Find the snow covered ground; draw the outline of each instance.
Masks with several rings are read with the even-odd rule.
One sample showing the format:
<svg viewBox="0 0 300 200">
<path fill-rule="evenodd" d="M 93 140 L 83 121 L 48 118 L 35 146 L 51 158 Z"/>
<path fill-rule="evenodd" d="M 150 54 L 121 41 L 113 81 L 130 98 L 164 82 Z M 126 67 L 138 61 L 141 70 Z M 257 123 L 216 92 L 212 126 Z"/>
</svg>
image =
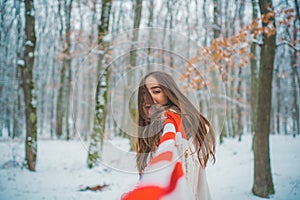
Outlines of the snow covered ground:
<svg viewBox="0 0 300 200">
<path fill-rule="evenodd" d="M 138 175 L 134 173 L 128 173 L 134 165 L 134 154 L 130 155 L 116 155 L 119 151 L 106 150 L 106 159 L 105 163 L 116 169 L 102 165 L 91 170 L 86 168 L 86 159 L 87 153 L 84 145 L 79 141 L 62 141 L 40 140 L 38 144 L 38 160 L 36 172 L 30 172 L 19 167 L 13 167 L 13 163 L 7 164 L 7 161 L 15 159 L 20 164 L 24 158 L 24 146 L 23 142 L 0 141 L 0 200 L 21 200 L 28 199 L 32 200 L 49 199 L 60 199 L 64 200 L 71 199 L 90 200 L 95 199 L 102 200 L 119 199 L 120 194 L 130 189 L 138 179 Z M 263 199 L 252 195 L 251 191 L 253 175 L 253 154 L 251 150 L 251 136 L 244 136 L 242 142 L 238 142 L 237 139 L 225 139 L 224 144 L 218 145 L 217 152 L 217 162 L 213 165 L 209 165 L 207 169 L 207 175 L 211 193 L 214 200 L 221 200 L 225 199 L 236 200 L 259 200 Z M 277 135 L 270 138 L 270 142 L 273 179 L 276 193 L 271 199 L 285 200 L 300 199 L 300 137 L 294 138 L 290 136 L 279 136 Z M 95 192 L 91 191 L 78 191 L 88 186 L 102 185 L 107 183 L 109 186 L 102 191 Z M 127 148 L 127 141 L 118 138 L 113 141 L 113 146 L 117 146 L 120 149 Z M 121 170 L 123 165 L 125 170 Z M 5 162 L 7 165 L 3 166 Z"/>
</svg>

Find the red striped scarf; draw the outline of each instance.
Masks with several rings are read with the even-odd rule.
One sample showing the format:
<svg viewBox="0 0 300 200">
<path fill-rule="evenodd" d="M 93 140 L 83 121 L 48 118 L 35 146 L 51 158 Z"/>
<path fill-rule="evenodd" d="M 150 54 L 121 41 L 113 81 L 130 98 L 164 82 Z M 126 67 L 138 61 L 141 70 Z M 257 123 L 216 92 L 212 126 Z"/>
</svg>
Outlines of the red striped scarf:
<svg viewBox="0 0 300 200">
<path fill-rule="evenodd" d="M 187 181 L 184 174 L 181 161 L 179 158 L 178 153 L 176 147 L 176 136 L 186 140 L 186 137 L 182 126 L 181 125 L 181 120 L 179 115 L 170 111 L 166 111 L 166 120 L 164 126 L 162 137 L 160 138 L 160 142 L 156 151 L 149 165 L 145 168 L 144 173 L 142 179 L 138 184 L 136 188 L 123 196 L 121 200 L 157 200 L 162 199 L 166 200 L 168 199 L 173 200 L 192 199 L 192 193 L 188 186 Z"/>
</svg>

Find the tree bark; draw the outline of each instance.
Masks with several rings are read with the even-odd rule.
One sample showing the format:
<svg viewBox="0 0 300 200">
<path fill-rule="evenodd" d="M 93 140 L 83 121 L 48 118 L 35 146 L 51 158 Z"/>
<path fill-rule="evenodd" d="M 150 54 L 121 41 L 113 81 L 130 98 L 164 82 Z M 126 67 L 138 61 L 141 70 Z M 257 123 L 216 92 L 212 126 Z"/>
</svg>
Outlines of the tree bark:
<svg viewBox="0 0 300 200">
<path fill-rule="evenodd" d="M 149 0 L 148 10 L 149 10 L 148 24 L 147 25 L 152 28 L 153 27 L 154 13 L 154 0 Z M 149 72 L 151 68 L 151 58 L 150 53 L 151 55 L 151 50 L 152 49 L 148 48 L 147 53 L 148 54 L 147 59 L 147 72 Z M 149 38 L 148 43 L 150 47 L 152 40 L 153 36 L 153 32 L 152 29 L 150 29 L 149 34 Z"/>
<path fill-rule="evenodd" d="M 65 41 L 66 45 L 64 50 L 65 50 L 64 54 L 65 54 L 63 62 L 64 62 L 64 65 L 66 65 L 67 74 L 66 89 L 66 114 L 65 118 L 66 130 L 66 139 L 69 140 L 70 138 L 70 126 L 69 121 L 70 109 L 70 105 L 71 85 L 72 78 L 71 61 L 71 52 L 70 54 L 71 48 L 71 18 L 72 6 L 73 0 L 70 0 L 69 4 L 68 5 L 65 1 L 65 5 L 66 23 L 66 28 Z"/>
<path fill-rule="evenodd" d="M 97 86 L 96 90 L 95 109 L 95 113 L 93 122 L 93 131 L 91 137 L 91 141 L 89 147 L 88 157 L 87 162 L 88 167 L 91 168 L 97 165 L 98 160 L 100 157 L 103 145 L 106 121 L 107 112 L 108 96 L 107 97 L 108 91 L 108 82 L 110 74 L 109 68 L 105 66 L 108 62 L 108 57 L 107 52 L 109 48 L 109 42 L 102 39 L 107 35 L 109 27 L 109 23 L 112 0 L 103 0 L 102 2 L 101 19 L 101 23 L 98 27 L 98 47 L 101 53 L 100 52 L 97 69 L 97 73 L 100 77 Z"/>
<path fill-rule="evenodd" d="M 293 132 L 294 137 L 295 137 L 297 133 L 299 136 L 300 132 L 300 122 L 299 105 L 299 98 L 298 100 L 299 92 L 299 88 L 300 84 L 299 81 L 297 85 L 296 81 L 297 83 L 297 68 L 295 67 L 293 67 L 293 81 L 292 79 L 293 87 L 293 91 L 294 105 L 295 107 L 293 109 L 293 119 L 294 127 L 293 125 L 294 130 L 294 134 Z M 292 56 L 294 57 L 292 58 L 296 60 L 296 56 Z M 293 54 L 296 55 L 296 53 Z"/>
<path fill-rule="evenodd" d="M 135 3 L 135 8 L 134 23 L 133 36 L 130 54 L 130 69 L 128 70 L 131 70 L 136 67 L 137 57 L 136 45 L 135 44 L 138 40 L 139 34 L 139 30 L 141 21 L 142 5 L 142 0 L 136 0 Z M 125 98 L 129 100 L 130 96 L 134 90 L 135 76 L 128 76 L 128 92 L 125 91 Z M 132 150 L 134 150 L 135 146 L 135 137 L 128 135 L 130 138 L 130 145 Z M 129 109 L 131 114 L 137 113 L 136 108 L 135 106 L 131 106 Z M 135 105 L 133 104 L 128 104 L 131 105 Z"/>
<path fill-rule="evenodd" d="M 213 0 L 213 39 L 216 39 L 220 37 L 221 32 L 220 15 L 221 17 L 220 6 L 220 1 L 218 0 Z M 229 120 L 224 122 L 224 127 L 221 131 L 220 129 L 220 135 L 219 137 L 220 143 L 223 143 L 223 137 L 225 137 L 228 133 L 232 132 L 228 129 L 230 128 L 229 126 L 231 117 L 228 115 L 227 114 L 231 114 L 229 113 L 228 112 L 229 108 L 229 104 L 226 100 L 226 108 L 225 106 L 226 113 L 227 116 Z M 212 73 L 211 74 L 214 87 L 217 87 L 218 85 L 218 78 L 220 69 L 218 65 L 218 69 L 213 69 Z M 219 115 L 216 115 L 216 122 L 214 123 L 218 124 L 220 123 L 221 119 Z M 228 93 L 228 86 L 226 83 L 225 86 L 226 93 Z M 217 111 L 218 110 L 214 111 L 217 112 Z"/>
<path fill-rule="evenodd" d="M 25 28 L 26 40 L 25 44 L 24 55 L 24 66 L 18 65 L 21 72 L 22 82 L 22 86 L 24 93 L 25 106 L 26 126 L 26 130 L 25 159 L 26 165 L 30 171 L 35 171 L 36 164 L 37 148 L 37 123 L 36 100 L 36 95 L 35 97 L 33 74 L 35 46 L 36 45 L 35 26 L 34 5 L 33 0 L 25 0 L 25 21 L 26 19 Z"/>
<path fill-rule="evenodd" d="M 291 59 L 292 77 L 293 102 L 294 106 L 292 111 L 293 123 L 293 135 L 295 138 L 296 134 L 300 134 L 300 129 L 299 102 L 298 96 L 299 94 L 299 89 L 300 83 L 298 79 L 297 62 L 297 53 L 295 50 L 291 52 Z M 296 32 L 297 27 L 296 23 L 299 22 L 300 18 L 299 17 L 299 6 L 297 2 L 298 1 L 295 1 L 295 5 L 297 10 L 297 14 L 298 20 L 295 19 L 293 26 L 294 32 L 292 38 L 293 36 L 293 41 L 297 41 L 297 30 Z M 298 85 L 297 83 L 298 80 Z"/>
<path fill-rule="evenodd" d="M 220 13 L 219 2 L 218 0 L 213 0 L 213 28 L 214 38 L 218 38 L 220 36 L 221 32 L 221 30 L 219 20 Z"/>
<path fill-rule="evenodd" d="M 237 118 L 238 116 L 237 122 L 237 126 L 236 131 L 239 138 L 239 141 L 241 141 L 241 139 L 243 132 L 243 120 L 242 109 L 240 105 L 236 105 L 237 113 Z M 240 102 L 241 102 L 242 98 L 242 69 L 243 68 L 239 67 L 238 79 L 237 94 L 237 101 Z"/>
<path fill-rule="evenodd" d="M 250 97 L 251 113 L 251 133 L 254 134 L 255 128 L 256 108 L 257 89 L 258 87 L 258 75 L 257 56 L 258 56 L 257 49 L 258 48 L 255 43 L 252 43 L 250 49 L 251 53 L 253 57 L 250 61 L 251 69 L 251 93 Z M 252 20 L 254 20 L 258 18 L 258 7 L 257 2 L 256 0 L 252 0 Z M 254 136 L 252 139 L 252 151 L 254 148 Z"/>
<path fill-rule="evenodd" d="M 64 107 L 63 99 L 64 97 L 64 91 L 65 79 L 66 67 L 65 62 L 63 62 L 61 67 L 60 74 L 60 81 L 59 86 L 57 99 L 56 116 L 56 135 L 59 139 L 62 136 L 63 132 L 63 121 Z M 60 21 L 60 27 L 59 34 L 60 32 L 61 41 L 63 45 L 65 44 L 64 39 L 63 27 L 64 27 L 62 10 L 60 1 L 58 1 L 58 9 Z"/>
<path fill-rule="evenodd" d="M 281 104 L 281 93 L 280 95 L 281 87 L 281 81 L 279 77 L 277 75 L 279 74 L 279 70 L 280 66 L 277 65 L 275 69 L 275 78 L 276 94 L 276 102 L 275 119 L 275 132 L 276 130 L 277 134 L 280 134 L 280 122 Z M 284 52 L 281 52 L 281 58 L 283 59 Z"/>
<path fill-rule="evenodd" d="M 254 147 L 254 182 L 253 186 L 252 191 L 255 195 L 266 198 L 275 193 L 272 177 L 270 156 L 269 147 L 270 120 L 271 112 L 272 83 L 274 62 L 276 43 L 276 34 L 269 36 L 265 33 L 263 33 L 263 42 L 260 56 L 260 60 L 259 79 L 257 95 L 257 108 L 256 119 L 255 124 Z M 268 14 L 272 10 L 272 4 L 271 0 L 260 0 L 259 3 L 262 16 Z M 263 27 L 267 27 L 269 24 L 275 26 L 275 21 L 274 17 L 270 17 L 269 22 L 262 22 Z"/>
<path fill-rule="evenodd" d="M 208 46 L 208 41 L 207 43 L 209 35 L 207 34 L 209 34 L 207 30 L 208 28 L 208 24 L 209 24 L 208 22 L 207 15 L 206 11 L 207 13 L 206 5 L 207 1 L 205 0 L 203 2 L 202 12 L 203 10 L 204 22 L 204 40 L 203 44 L 204 46 Z"/>
<path fill-rule="evenodd" d="M 130 56 L 130 66 L 129 70 L 131 70 L 136 66 L 137 56 L 136 46 L 135 43 L 137 42 L 139 34 L 139 29 L 141 20 L 142 6 L 142 0 L 136 0 L 135 7 L 134 24 L 134 28 L 132 33 L 133 35 L 131 47 Z M 130 76 L 128 78 L 128 86 L 133 88 L 132 83 L 134 83 L 134 80 L 132 80 L 136 77 Z"/>
<path fill-rule="evenodd" d="M 61 9 L 61 5 L 59 1 L 59 6 L 60 20 L 61 26 L 60 31 L 63 48 L 62 54 L 63 54 L 62 66 L 60 74 L 60 82 L 57 101 L 57 109 L 56 116 L 57 114 L 56 125 L 56 135 L 60 138 L 63 134 L 63 126 L 65 123 L 66 137 L 67 141 L 70 137 L 69 126 L 69 103 L 70 99 L 71 81 L 72 77 L 71 76 L 71 54 L 70 56 L 71 41 L 70 37 L 71 31 L 71 26 L 70 22 L 71 18 L 72 0 L 68 1 L 70 2 L 64 1 L 64 9 Z M 63 15 L 61 14 L 61 10 L 63 10 Z M 65 21 L 62 19 L 65 18 Z M 65 24 L 65 29 L 64 27 Z"/>
<path fill-rule="evenodd" d="M 21 122 L 19 122 L 23 119 L 20 117 L 21 105 L 21 96 L 20 91 L 21 93 L 19 86 L 17 86 L 16 93 L 16 99 L 14 99 L 13 119 L 13 125 L 12 138 L 19 137 L 22 135 L 22 129 Z M 18 72 L 16 75 L 17 80 L 20 80 L 20 76 Z M 19 84 L 19 81 L 18 82 Z"/>
<path fill-rule="evenodd" d="M 238 104 L 236 105 L 237 115 L 237 122 L 236 120 L 237 125 L 235 130 L 239 138 L 239 141 L 241 141 L 241 139 L 243 132 L 243 122 L 242 107 Z M 238 76 L 237 95 L 237 101 L 241 102 L 243 94 L 242 93 L 242 84 L 243 86 L 242 78 L 243 70 L 241 66 L 239 66 Z M 244 27 L 244 23 L 245 9 L 245 1 L 243 0 L 241 0 L 240 5 L 239 11 L 238 13 L 240 25 L 241 28 Z"/>
<path fill-rule="evenodd" d="M 15 86 L 16 90 L 15 95 L 16 97 L 14 101 L 13 120 L 13 138 L 16 137 L 22 136 L 22 124 L 24 124 L 23 119 L 23 113 L 21 112 L 22 106 L 21 104 L 22 100 L 22 88 L 20 88 L 22 80 L 21 74 L 18 70 L 18 68 L 16 68 L 15 74 L 17 81 L 17 86 Z M 17 58 L 18 60 L 22 60 L 24 59 L 20 56 L 23 55 L 21 47 L 22 47 L 23 40 L 22 33 L 22 17 L 20 13 L 21 8 L 21 4 L 19 1 L 15 1 L 16 8 L 17 28 L 18 32 L 17 37 L 17 46 L 18 44 L 17 51 Z M 2 43 L 1 41 L 0 39 L 0 43 Z M 1 46 L 0 44 L 0 48 L 1 50 Z"/>
</svg>

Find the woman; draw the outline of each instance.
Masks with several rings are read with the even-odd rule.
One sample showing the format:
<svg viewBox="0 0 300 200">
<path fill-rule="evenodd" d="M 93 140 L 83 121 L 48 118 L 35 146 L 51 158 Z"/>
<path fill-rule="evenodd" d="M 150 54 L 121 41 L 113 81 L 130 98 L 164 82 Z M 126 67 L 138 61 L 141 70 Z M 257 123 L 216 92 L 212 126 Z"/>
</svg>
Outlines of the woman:
<svg viewBox="0 0 300 200">
<path fill-rule="evenodd" d="M 181 167 L 190 189 L 192 192 L 193 199 L 211 199 L 206 181 L 205 170 L 206 165 L 209 159 L 215 160 L 215 134 L 209 122 L 204 116 L 200 114 L 190 101 L 183 94 L 179 89 L 174 80 L 171 76 L 164 72 L 158 71 L 148 73 L 141 81 L 138 92 L 138 138 L 136 144 L 136 149 L 137 153 L 136 160 L 137 168 L 140 174 L 142 180 L 146 170 L 152 167 L 154 160 L 161 160 L 160 156 L 153 157 L 153 155 L 158 155 L 157 151 L 163 152 L 161 143 L 171 137 L 166 135 L 173 131 L 165 126 L 170 125 L 175 128 L 173 130 L 174 133 L 175 147 L 181 159 Z M 186 145 L 179 145 L 182 141 L 186 141 Z M 176 133 L 181 133 L 178 138 Z M 164 161 L 166 161 L 166 156 L 163 157 Z M 173 150 L 169 148 L 168 152 Z M 139 193 L 145 193 L 145 191 Z"/>
</svg>

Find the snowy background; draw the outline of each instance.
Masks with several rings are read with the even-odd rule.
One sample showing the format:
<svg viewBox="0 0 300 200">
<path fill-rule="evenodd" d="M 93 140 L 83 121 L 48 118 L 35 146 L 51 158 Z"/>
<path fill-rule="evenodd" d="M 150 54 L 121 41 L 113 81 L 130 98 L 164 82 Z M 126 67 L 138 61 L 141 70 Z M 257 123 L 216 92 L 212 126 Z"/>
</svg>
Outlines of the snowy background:
<svg viewBox="0 0 300 200">
<path fill-rule="evenodd" d="M 86 159 L 87 153 L 84 145 L 80 140 L 74 141 L 58 141 L 39 139 L 38 150 L 37 167 L 36 172 L 30 172 L 24 168 L 20 167 L 24 157 L 24 145 L 23 141 L 16 141 L 4 140 L 0 141 L 0 200 L 21 200 L 28 199 L 32 200 L 47 199 L 79 199 L 88 200 L 95 199 L 102 200 L 119 199 L 120 195 L 132 188 L 138 179 L 138 175 L 133 173 L 126 173 L 101 165 L 91 170 L 86 167 Z M 248 135 L 243 136 L 241 143 L 234 139 L 225 139 L 223 144 L 217 146 L 217 162 L 213 165 L 209 164 L 207 168 L 207 177 L 213 199 L 218 200 L 228 199 L 233 200 L 260 200 L 261 198 L 252 195 L 251 191 L 253 180 L 253 154 L 251 150 L 251 144 L 252 138 Z M 296 200 L 300 199 L 300 158 L 298 154 L 300 151 L 300 138 L 296 137 L 279 135 L 270 135 L 270 142 L 271 162 L 273 178 L 275 189 L 275 195 L 270 199 L 287 200 Z M 103 185 L 105 184 L 110 185 L 101 191 L 78 191 L 88 186 Z M 124 147 L 128 146 L 128 140 L 116 138 L 118 147 Z M 119 155 L 114 155 L 114 152 L 104 152 L 113 160 L 120 159 Z M 16 160 L 14 164 L 8 161 Z M 122 157 L 124 161 L 128 158 Z"/>
<path fill-rule="evenodd" d="M 135 165 L 134 154 L 124 154 L 117 148 L 106 148 L 113 144 L 126 150 L 129 146 L 127 139 L 113 138 L 111 143 L 105 139 L 104 152 L 105 163 L 109 163 L 109 167 L 102 164 L 92 169 L 88 169 L 86 164 L 87 156 L 86 145 L 75 136 L 69 141 L 42 138 L 46 135 L 54 138 L 72 135 L 73 116 L 82 117 L 77 130 L 88 140 L 93 129 L 94 107 L 99 54 L 103 52 L 96 49 L 94 58 L 91 52 L 98 44 L 98 27 L 102 9 L 102 1 L 56 1 L 34 0 L 36 34 L 37 38 L 33 71 L 36 91 L 31 91 L 36 97 L 38 124 L 38 147 L 36 172 L 31 172 L 21 166 L 25 155 L 25 106 L 18 64 L 24 65 L 20 55 L 26 42 L 25 31 L 25 2 L 16 0 L 0 0 L 0 108 L 1 112 L 0 121 L 0 200 L 81 199 L 114 200 L 134 186 L 138 179 L 137 173 L 127 173 Z M 136 66 L 142 66 L 150 61 L 153 66 L 163 63 L 163 67 L 176 65 L 176 70 L 184 72 L 188 61 L 199 47 L 206 47 L 211 51 L 213 39 L 217 37 L 218 31 L 229 40 L 241 35 L 242 26 L 251 24 L 253 20 L 252 12 L 259 8 L 258 1 L 227 0 L 209 1 L 198 0 L 192 1 L 170 1 L 152 0 L 143 2 L 139 27 L 139 40 L 142 44 L 151 43 L 151 51 L 143 47 L 137 54 Z M 272 0 L 276 13 L 277 28 L 276 37 L 278 43 L 276 49 L 272 92 L 271 133 L 282 134 L 270 136 L 270 156 L 275 193 L 270 199 L 289 200 L 300 199 L 300 141 L 296 122 L 300 121 L 296 114 L 300 107 L 299 98 L 299 57 L 288 44 L 296 43 L 294 49 L 299 49 L 299 33 L 293 40 L 291 36 L 299 29 L 299 20 L 290 11 L 299 7 L 296 0 Z M 216 90 L 218 95 L 212 97 L 222 96 L 224 106 L 217 106 L 222 111 L 227 110 L 230 114 L 226 126 L 225 132 L 230 139 L 225 138 L 223 144 L 217 146 L 217 163 L 207 165 L 207 176 L 213 200 L 262 200 L 251 193 L 253 181 L 253 153 L 251 149 L 252 138 L 249 134 L 252 123 L 252 118 L 249 106 L 252 102 L 250 93 L 251 89 L 251 68 L 246 58 L 251 56 L 240 53 L 249 47 L 252 38 L 260 39 L 253 35 L 249 36 L 245 42 L 242 36 L 236 45 L 227 47 L 238 53 L 220 60 L 220 66 L 226 60 L 244 61 L 245 68 L 241 68 L 240 62 L 228 68 L 228 86 L 232 87 L 224 97 Z M 125 71 L 131 62 L 132 39 L 135 17 L 135 1 L 126 1 L 111 1 L 110 20 L 106 21 L 110 33 L 120 37 L 112 43 L 114 62 L 118 73 L 112 73 L 111 80 L 119 80 L 120 72 Z M 201 101 L 203 114 L 208 115 L 212 107 L 211 101 L 219 99 L 203 95 Z M 124 90 L 118 84 L 116 88 L 123 91 L 116 100 L 114 109 L 126 108 Z M 59 100 L 60 96 L 70 97 L 67 93 L 73 89 L 69 86 L 75 82 L 79 83 L 72 101 L 65 99 Z M 88 186 L 105 185 L 109 185 L 101 191 L 80 191 Z M 141 31 L 148 26 L 155 27 L 160 31 L 149 34 L 149 30 L 143 32 L 150 38 L 146 39 Z M 115 120 L 110 120 L 111 125 L 118 118 L 125 119 L 123 124 L 127 125 L 125 111 L 117 112 Z M 62 114 L 63 118 L 59 118 L 57 113 L 63 113 L 63 109 L 59 109 L 61 104 L 66 108 L 73 104 L 72 109 Z M 230 137 L 239 132 L 244 134 L 242 142 Z M 59 136 L 57 123 L 70 128 L 62 128 L 63 136 Z M 231 131 L 231 122 L 241 126 L 239 130 Z M 258 65 L 260 57 L 258 48 L 254 58 Z M 73 77 L 67 81 L 65 85 L 62 77 Z M 199 70 L 207 66 L 199 63 Z M 241 108 L 242 115 L 235 114 Z M 218 121 L 221 113 L 225 116 L 224 112 L 218 112 Z M 5 136 L 6 129 L 9 133 L 10 137 Z M 289 23 L 280 25 L 281 20 Z M 65 65 L 69 70 L 62 70 Z M 241 90 L 236 90 L 241 83 Z M 136 73 L 136 81 L 140 78 Z M 214 10 L 215 5 L 221 6 Z M 70 38 L 70 44 L 65 44 Z M 203 76 L 206 70 L 201 70 Z M 293 139 L 292 134 L 298 135 Z M 172 53 L 167 53 L 170 48 Z"/>
</svg>

